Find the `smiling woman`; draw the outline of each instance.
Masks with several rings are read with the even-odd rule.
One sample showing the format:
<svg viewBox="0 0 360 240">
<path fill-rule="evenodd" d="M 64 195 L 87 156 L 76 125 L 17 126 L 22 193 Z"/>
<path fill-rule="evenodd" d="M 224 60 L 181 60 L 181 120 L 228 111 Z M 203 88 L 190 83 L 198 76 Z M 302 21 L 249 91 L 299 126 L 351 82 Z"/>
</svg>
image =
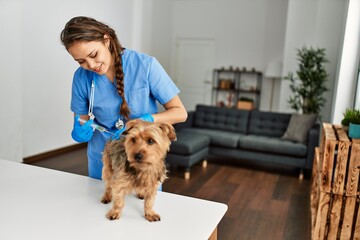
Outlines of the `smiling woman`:
<svg viewBox="0 0 360 240">
<path fill-rule="evenodd" d="M 102 75 L 105 73 L 109 80 L 113 82 L 115 75 L 113 63 L 110 62 L 111 58 L 111 54 L 108 50 L 109 46 L 109 37 L 105 35 L 104 39 L 104 43 L 100 42 L 79 42 L 70 46 L 68 50 L 75 60 L 79 63 L 82 68 L 92 71 Z"/>
<path fill-rule="evenodd" d="M 62 43 L 70 54 L 80 65 L 73 77 L 71 108 L 75 115 L 72 136 L 76 142 L 88 142 L 88 167 L 90 176 L 101 179 L 102 162 L 101 158 L 105 142 L 109 139 L 119 139 L 124 129 L 124 123 L 129 120 L 137 118 L 151 122 L 162 122 L 172 124 L 185 121 L 187 117 L 187 113 L 178 95 L 179 90 L 157 60 L 153 57 L 123 47 L 118 40 L 114 30 L 107 25 L 89 17 L 75 17 L 68 22 L 61 33 Z M 108 130 L 103 132 L 93 130 L 94 123 Z M 164 106 L 165 110 L 159 114 L 156 101 Z"/>
</svg>

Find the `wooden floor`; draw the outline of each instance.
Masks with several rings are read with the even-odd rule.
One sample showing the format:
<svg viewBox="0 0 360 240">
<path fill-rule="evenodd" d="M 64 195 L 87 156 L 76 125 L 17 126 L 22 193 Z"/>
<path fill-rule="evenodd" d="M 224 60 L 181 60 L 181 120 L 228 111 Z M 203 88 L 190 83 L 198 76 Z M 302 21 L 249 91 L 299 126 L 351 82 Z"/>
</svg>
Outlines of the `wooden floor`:
<svg viewBox="0 0 360 240">
<path fill-rule="evenodd" d="M 163 185 L 163 191 L 225 203 L 228 205 L 228 210 L 218 227 L 218 240 L 234 239 L 245 240 L 305 240 L 310 239 L 310 213 L 309 202 L 310 182 L 309 177 L 300 182 L 298 178 L 298 172 L 287 169 L 275 169 L 263 166 L 245 165 L 213 157 L 209 159 L 207 168 L 202 168 L 201 164 L 195 165 L 191 170 L 191 180 L 184 180 L 182 169 L 169 168 L 169 178 Z M 85 148 L 58 156 L 49 158 L 33 164 L 39 166 L 83 175 L 87 175 L 87 163 L 86 152 Z"/>
</svg>

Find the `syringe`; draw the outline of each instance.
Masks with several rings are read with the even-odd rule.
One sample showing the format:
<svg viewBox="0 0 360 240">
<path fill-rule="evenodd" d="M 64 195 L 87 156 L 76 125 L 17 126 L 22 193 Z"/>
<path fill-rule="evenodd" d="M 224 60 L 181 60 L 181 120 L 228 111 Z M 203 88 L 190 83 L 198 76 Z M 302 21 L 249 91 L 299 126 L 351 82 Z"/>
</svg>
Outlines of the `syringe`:
<svg viewBox="0 0 360 240">
<path fill-rule="evenodd" d="M 98 130 L 102 132 L 106 132 L 111 134 L 114 135 L 114 133 L 107 130 L 106 129 L 106 128 L 101 126 L 94 123 L 93 122 L 90 126 L 94 129 Z M 79 122 L 84 123 L 88 122 L 86 121 L 88 120 L 84 120 L 80 118 L 79 117 Z"/>
</svg>

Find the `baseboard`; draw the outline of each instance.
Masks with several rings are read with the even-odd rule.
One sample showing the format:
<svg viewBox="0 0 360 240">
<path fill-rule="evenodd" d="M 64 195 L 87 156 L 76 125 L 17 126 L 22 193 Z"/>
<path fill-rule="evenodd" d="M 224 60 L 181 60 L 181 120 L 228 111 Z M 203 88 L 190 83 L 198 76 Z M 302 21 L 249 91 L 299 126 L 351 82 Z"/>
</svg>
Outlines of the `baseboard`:
<svg viewBox="0 0 360 240">
<path fill-rule="evenodd" d="M 62 148 L 53 150 L 51 151 L 36 155 L 24 158 L 23 159 L 23 163 L 29 164 L 37 162 L 48 158 L 56 156 L 76 150 L 83 148 L 87 146 L 87 143 L 78 143 L 80 144 L 76 144 Z"/>
</svg>

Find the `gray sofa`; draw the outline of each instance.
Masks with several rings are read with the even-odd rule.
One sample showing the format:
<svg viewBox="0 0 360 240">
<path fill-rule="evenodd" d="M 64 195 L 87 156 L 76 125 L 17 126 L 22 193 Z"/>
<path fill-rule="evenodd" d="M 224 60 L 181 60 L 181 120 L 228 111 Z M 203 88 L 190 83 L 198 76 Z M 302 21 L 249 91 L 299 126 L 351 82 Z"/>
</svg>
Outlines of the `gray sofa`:
<svg viewBox="0 0 360 240">
<path fill-rule="evenodd" d="M 172 144 L 167 158 L 167 162 L 183 165 L 188 169 L 200 159 L 189 158 L 196 155 L 192 153 L 202 148 L 208 147 L 207 154 L 234 158 L 240 160 L 246 160 L 264 162 L 276 165 L 283 165 L 293 167 L 300 170 L 300 178 L 303 178 L 303 170 L 311 170 L 315 147 L 319 144 L 320 123 L 316 123 L 312 126 L 308 133 L 307 141 L 303 143 L 286 140 L 283 140 L 282 137 L 286 131 L 292 114 L 286 113 L 267 112 L 254 110 L 250 111 L 246 110 L 232 109 L 221 107 L 198 105 L 194 111 L 188 113 L 188 118 L 186 122 L 174 125 L 178 136 L 178 140 Z M 190 142 L 195 140 L 200 139 L 196 142 Z M 204 139 L 204 135 L 208 140 Z"/>
</svg>

